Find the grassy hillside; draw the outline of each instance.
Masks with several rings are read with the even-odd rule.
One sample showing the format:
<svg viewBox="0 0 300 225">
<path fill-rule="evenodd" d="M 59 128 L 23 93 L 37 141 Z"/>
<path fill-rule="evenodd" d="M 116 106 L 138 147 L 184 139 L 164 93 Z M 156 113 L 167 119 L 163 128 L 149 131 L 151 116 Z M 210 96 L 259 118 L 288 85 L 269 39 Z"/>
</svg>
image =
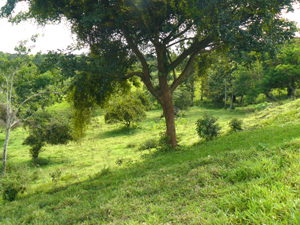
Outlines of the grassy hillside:
<svg viewBox="0 0 300 225">
<path fill-rule="evenodd" d="M 28 182 L 26 191 L 15 201 L 11 202 L 0 200 L 0 224 L 295 224 L 300 223 L 300 164 L 299 100 L 279 107 L 270 107 L 262 111 L 253 113 L 252 109 L 238 109 L 232 112 L 220 109 L 208 109 L 193 106 L 185 115 L 186 124 L 183 120 L 177 125 L 181 148 L 174 152 L 157 154 L 155 149 L 144 150 L 140 147 L 148 140 L 157 139 L 163 128 L 154 128 L 162 111 L 156 110 L 147 113 L 147 120 L 142 123 L 139 128 L 129 131 L 117 125 L 105 125 L 102 116 L 97 117 L 82 142 L 58 146 L 47 146 L 41 154 L 40 165 L 36 166 L 32 164 L 27 147 L 21 145 L 26 133 L 21 127 L 13 131 L 9 148 L 9 165 L 8 170 L 13 171 L 19 168 L 20 179 L 25 177 Z M 205 113 L 209 113 L 219 117 L 219 123 L 223 127 L 222 136 L 210 142 L 201 141 L 195 132 L 195 121 Z M 229 120 L 234 117 L 245 120 L 244 131 L 231 134 L 227 134 Z M 4 133 L 0 134 L 0 141 L 4 142 Z"/>
</svg>

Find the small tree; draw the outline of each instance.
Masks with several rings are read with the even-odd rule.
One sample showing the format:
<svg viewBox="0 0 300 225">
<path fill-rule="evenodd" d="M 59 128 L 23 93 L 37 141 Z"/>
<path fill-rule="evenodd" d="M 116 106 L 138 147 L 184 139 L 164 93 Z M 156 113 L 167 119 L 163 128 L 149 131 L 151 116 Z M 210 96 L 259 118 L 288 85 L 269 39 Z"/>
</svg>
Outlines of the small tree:
<svg viewBox="0 0 300 225">
<path fill-rule="evenodd" d="M 29 127 L 29 136 L 24 140 L 23 145 L 27 145 L 31 146 L 30 153 L 34 161 L 38 158 L 39 154 L 42 150 L 42 147 L 48 144 L 56 145 L 59 144 L 66 144 L 70 141 L 73 140 L 72 136 L 72 132 L 71 128 L 70 123 L 67 119 L 62 117 L 61 115 L 55 116 L 47 112 L 43 111 L 40 113 L 36 114 L 33 119 L 24 123 L 24 127 Z"/>
<path fill-rule="evenodd" d="M 110 103 L 107 109 L 107 111 L 105 115 L 105 122 L 108 123 L 122 123 L 126 125 L 128 129 L 129 129 L 132 123 L 140 121 L 146 117 L 145 111 L 143 106 L 140 100 L 130 96 L 131 97 L 119 97 Z"/>
<path fill-rule="evenodd" d="M 35 87 L 32 85 L 34 81 L 39 75 L 36 68 L 33 63 L 31 57 L 27 54 L 31 51 L 25 47 L 27 41 L 21 42 L 19 46 L 15 48 L 18 54 L 12 55 L 4 54 L 0 60 L 0 87 L 5 97 L 6 113 L 6 135 L 3 153 L 3 158 L 2 175 L 5 175 L 7 156 L 7 148 L 8 146 L 11 128 L 30 117 L 39 109 L 43 106 L 49 105 L 53 102 L 48 98 L 42 98 L 39 96 L 46 94 L 55 93 L 52 91 L 46 90 L 47 85 Z M 20 89 L 20 84 L 23 87 Z"/>
<path fill-rule="evenodd" d="M 221 127 L 216 123 L 218 119 L 219 118 L 216 118 L 211 115 L 209 115 L 205 114 L 202 119 L 199 119 L 196 123 L 196 129 L 199 136 L 200 137 L 205 139 L 206 140 L 212 140 L 213 138 L 218 136 L 221 129 Z"/>
</svg>

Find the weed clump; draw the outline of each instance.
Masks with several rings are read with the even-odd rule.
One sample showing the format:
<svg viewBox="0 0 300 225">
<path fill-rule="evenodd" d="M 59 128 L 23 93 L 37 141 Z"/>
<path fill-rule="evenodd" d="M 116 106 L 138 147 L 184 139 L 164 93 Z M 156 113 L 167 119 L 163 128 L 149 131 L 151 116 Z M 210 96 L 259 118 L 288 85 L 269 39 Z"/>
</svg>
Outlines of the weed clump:
<svg viewBox="0 0 300 225">
<path fill-rule="evenodd" d="M 204 114 L 203 118 L 198 120 L 196 123 L 196 130 L 200 138 L 204 138 L 206 140 L 211 140 L 219 135 L 221 128 L 217 122 L 218 118 L 213 117 L 212 115 Z"/>
<path fill-rule="evenodd" d="M 29 172 L 29 168 L 26 166 L 21 168 L 14 166 L 12 167 L 8 167 L 7 170 L 6 174 L 0 178 L 0 183 L 1 193 L 3 200 L 8 201 L 12 201 L 16 200 L 19 193 L 23 194 L 24 192 L 27 188 L 27 183 L 29 179 L 30 181 Z"/>
<path fill-rule="evenodd" d="M 232 118 L 229 122 L 230 131 L 232 132 L 241 131 L 242 129 L 242 127 L 243 121 L 236 118 Z"/>
<path fill-rule="evenodd" d="M 139 150 L 146 150 L 154 148 L 157 146 L 157 142 L 156 139 L 149 139 L 147 140 L 140 145 Z"/>
</svg>

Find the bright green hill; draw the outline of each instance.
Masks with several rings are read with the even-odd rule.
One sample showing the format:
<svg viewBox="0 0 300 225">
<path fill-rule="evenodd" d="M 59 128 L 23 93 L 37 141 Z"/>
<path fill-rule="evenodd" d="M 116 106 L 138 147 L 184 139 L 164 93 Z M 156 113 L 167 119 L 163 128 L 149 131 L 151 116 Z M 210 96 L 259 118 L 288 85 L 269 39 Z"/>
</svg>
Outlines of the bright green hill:
<svg viewBox="0 0 300 225">
<path fill-rule="evenodd" d="M 153 129 L 153 124 L 157 122 L 161 112 L 157 110 L 148 112 L 148 118 L 138 129 L 127 131 L 115 125 L 105 125 L 101 116 L 97 118 L 97 122 L 90 129 L 80 145 L 73 143 L 63 146 L 48 146 L 42 154 L 39 168 L 32 165 L 27 148 L 21 145 L 26 132 L 19 128 L 12 133 L 12 141 L 9 148 L 9 164 L 20 165 L 23 171 L 28 167 L 28 189 L 14 202 L 1 201 L 0 224 L 295 224 L 300 223 L 300 163 L 299 100 L 279 107 L 272 107 L 250 114 L 248 109 L 238 109 L 234 111 L 209 109 L 194 107 L 186 113 L 186 123 L 178 123 L 178 132 L 181 136 L 182 149 L 171 153 L 155 154 L 155 149 L 140 151 L 139 146 L 147 140 L 157 138 L 161 129 Z M 195 122 L 205 112 L 218 116 L 220 124 L 224 128 L 222 136 L 210 142 L 200 142 L 195 130 Z M 227 123 L 232 117 L 244 118 L 246 130 L 226 135 Z M 4 138 L 3 132 L 0 137 Z"/>
</svg>

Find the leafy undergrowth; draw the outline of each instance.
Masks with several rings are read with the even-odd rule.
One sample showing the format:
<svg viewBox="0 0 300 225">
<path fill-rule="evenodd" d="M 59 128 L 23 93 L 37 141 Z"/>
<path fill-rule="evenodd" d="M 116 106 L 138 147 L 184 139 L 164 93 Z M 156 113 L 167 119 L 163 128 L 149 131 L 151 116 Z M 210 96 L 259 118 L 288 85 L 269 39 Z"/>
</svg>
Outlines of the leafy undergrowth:
<svg viewBox="0 0 300 225">
<path fill-rule="evenodd" d="M 197 224 L 300 224 L 300 142 L 299 123 L 293 121 L 293 115 L 288 115 L 289 108 L 293 110 L 293 105 L 300 102 L 296 102 L 284 107 L 281 114 L 274 107 L 267 115 L 288 118 L 283 124 L 281 119 L 268 118 L 272 123 L 258 127 L 259 122 L 258 113 L 249 116 L 246 125 L 252 129 L 224 135 L 212 141 L 206 142 L 199 140 L 170 153 L 160 154 L 153 150 L 137 151 L 139 141 L 148 139 L 157 134 L 150 127 L 151 120 L 160 116 L 158 111 L 151 112 L 146 122 L 142 124 L 139 130 L 127 131 L 102 125 L 89 133 L 81 145 L 73 143 L 66 146 L 48 147 L 44 154 L 44 165 L 33 167 L 25 156 L 21 157 L 16 153 L 24 154 L 21 149 L 13 151 L 9 159 L 15 163 L 27 165 L 31 168 L 32 185 L 14 202 L 1 201 L 0 209 L 0 224 Z M 179 125 L 179 129 L 186 131 L 182 137 L 184 143 L 196 132 L 194 121 L 208 109 L 195 108 L 187 112 L 187 124 Z M 230 117 L 243 117 L 243 113 L 232 114 L 224 110 L 212 110 L 213 115 L 220 116 L 220 123 L 225 125 Z M 95 136 L 101 141 L 96 141 Z M 264 118 L 260 118 L 263 124 Z"/>
</svg>

